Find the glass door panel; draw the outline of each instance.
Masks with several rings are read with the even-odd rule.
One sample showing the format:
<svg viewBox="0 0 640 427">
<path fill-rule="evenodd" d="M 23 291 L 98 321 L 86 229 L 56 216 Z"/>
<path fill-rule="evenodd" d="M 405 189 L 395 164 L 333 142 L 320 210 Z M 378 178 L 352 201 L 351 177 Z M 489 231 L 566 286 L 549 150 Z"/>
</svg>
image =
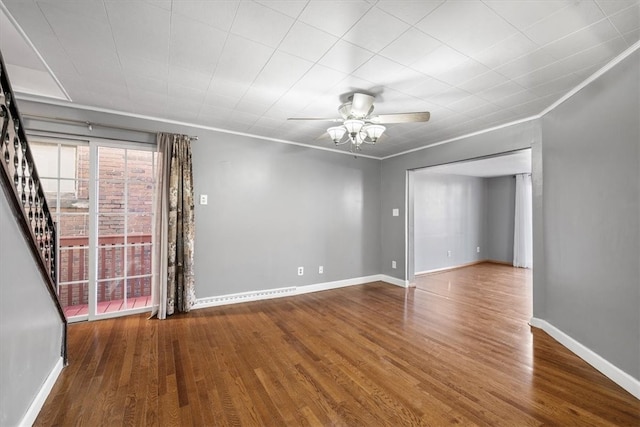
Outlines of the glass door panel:
<svg viewBox="0 0 640 427">
<path fill-rule="evenodd" d="M 96 249 L 97 256 L 96 303 L 95 316 L 112 315 L 119 312 L 144 309 L 150 306 L 151 284 L 151 266 L 152 238 L 151 227 L 153 211 L 154 165 L 154 152 L 127 148 L 98 146 L 97 150 L 96 191 L 97 244 Z"/>
</svg>

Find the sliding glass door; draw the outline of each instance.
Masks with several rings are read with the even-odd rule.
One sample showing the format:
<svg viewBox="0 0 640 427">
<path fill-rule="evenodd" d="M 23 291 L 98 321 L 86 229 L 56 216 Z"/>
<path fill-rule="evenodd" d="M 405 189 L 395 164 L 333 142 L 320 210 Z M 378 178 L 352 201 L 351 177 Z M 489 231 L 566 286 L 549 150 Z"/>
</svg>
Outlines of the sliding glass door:
<svg viewBox="0 0 640 427">
<path fill-rule="evenodd" d="M 53 208 L 58 234 L 58 295 L 69 321 L 98 319 L 148 310 L 151 303 L 151 271 L 154 177 L 154 154 L 151 146 L 99 141 L 71 141 L 52 139 L 37 139 L 32 137 L 30 142 L 43 183 L 49 205 Z"/>
</svg>

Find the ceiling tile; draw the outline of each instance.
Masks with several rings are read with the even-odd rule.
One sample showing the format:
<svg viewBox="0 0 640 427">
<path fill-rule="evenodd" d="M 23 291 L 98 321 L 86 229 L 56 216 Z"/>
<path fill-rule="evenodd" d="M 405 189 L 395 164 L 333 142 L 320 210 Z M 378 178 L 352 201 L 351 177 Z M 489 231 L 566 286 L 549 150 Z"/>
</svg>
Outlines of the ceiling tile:
<svg viewBox="0 0 640 427">
<path fill-rule="evenodd" d="M 173 0 L 172 5 L 172 10 L 174 14 L 186 17 L 217 28 L 225 31 L 229 31 L 233 22 L 235 16 L 240 3 L 236 0 L 231 1 L 218 0 L 214 2 L 186 0 Z"/>
<path fill-rule="evenodd" d="M 460 53 L 448 46 L 443 45 L 414 62 L 411 67 L 418 71 L 431 76 L 435 76 L 440 75 L 448 71 L 453 69 L 470 58 Z"/>
<path fill-rule="evenodd" d="M 640 40 L 640 29 L 637 29 L 623 34 L 624 38 L 627 42 L 628 45 L 630 46 L 634 44 Z"/>
<path fill-rule="evenodd" d="M 590 48 L 620 36 L 618 32 L 614 27 L 609 20 L 603 19 L 603 20 L 575 32 L 567 36 L 557 40 L 545 46 L 545 50 L 557 59 L 562 59 L 567 56 L 567 52 L 576 53 Z"/>
<path fill-rule="evenodd" d="M 379 52 L 380 54 L 397 62 L 404 65 L 409 66 L 418 60 L 419 56 L 423 56 L 442 46 L 442 43 L 427 35 L 421 31 L 415 28 L 411 28 Z"/>
<path fill-rule="evenodd" d="M 330 34 L 304 23 L 298 21 L 293 26 L 280 45 L 278 49 L 280 50 L 307 60 L 315 62 L 325 54 L 336 42 L 338 38 Z"/>
<path fill-rule="evenodd" d="M 254 86 L 258 86 L 268 88 L 283 93 L 294 85 L 314 64 L 309 61 L 305 60 L 283 52 L 276 51 L 254 81 Z"/>
<path fill-rule="evenodd" d="M 234 97 L 228 97 L 217 93 L 212 91 L 207 91 L 203 100 L 203 104 L 207 106 L 211 106 L 223 108 L 234 109 L 238 102 L 239 102 L 240 96 Z"/>
<path fill-rule="evenodd" d="M 458 101 L 471 95 L 467 92 L 463 90 L 458 88 L 453 87 L 440 93 L 433 95 L 427 99 L 437 105 L 446 107 L 451 104 Z"/>
<path fill-rule="evenodd" d="M 159 79 L 148 77 L 141 76 L 133 74 L 125 75 L 126 87 L 131 87 L 146 91 L 150 91 L 155 92 L 162 93 L 166 94 L 168 90 L 168 81 L 165 79 Z"/>
<path fill-rule="evenodd" d="M 637 0 L 596 0 L 597 3 L 606 15 L 610 15 L 614 14 L 619 11 L 638 4 L 640 2 Z"/>
<path fill-rule="evenodd" d="M 421 30 L 437 39 L 446 43 L 460 52 L 470 55 L 481 49 L 485 49 L 503 40 L 516 33 L 516 29 L 505 21 L 482 2 L 458 1 L 445 3 L 415 25 Z"/>
<path fill-rule="evenodd" d="M 168 64 L 165 62 L 154 61 L 142 58 L 137 56 L 119 55 L 119 57 L 123 72 L 128 75 L 134 75 L 159 79 L 167 79 L 168 75 Z"/>
<path fill-rule="evenodd" d="M 70 13 L 52 4 L 47 3 L 41 5 L 41 9 L 53 31 L 58 38 L 64 45 L 66 52 L 81 55 L 95 53 L 99 55 L 102 52 L 115 52 L 115 46 L 108 21 L 105 16 L 98 16 L 95 18 L 74 13 Z"/>
<path fill-rule="evenodd" d="M 225 45 L 215 72 L 215 77 L 226 82 L 241 82 L 248 85 L 254 80 L 274 52 L 273 48 L 268 47 L 259 43 L 234 35 L 230 35 Z"/>
<path fill-rule="evenodd" d="M 519 29 L 524 29 L 548 17 L 571 3 L 571 0 L 547 0 L 543 1 L 523 0 L 514 1 L 496 0 L 485 0 L 484 2 L 492 9 L 514 26 Z"/>
<path fill-rule="evenodd" d="M 201 91 L 206 92 L 212 79 L 213 72 L 201 72 L 192 68 L 185 68 L 179 65 L 171 64 L 169 67 L 168 76 L 168 80 L 182 86 L 186 86 Z"/>
<path fill-rule="evenodd" d="M 168 54 L 171 16 L 169 12 L 161 8 L 140 2 L 106 2 L 106 6 L 118 52 L 134 56 L 138 56 L 157 61 L 166 61 Z"/>
<path fill-rule="evenodd" d="M 472 58 L 492 69 L 496 68 L 519 57 L 526 55 L 538 49 L 538 45 L 533 42 L 521 33 L 517 33 L 488 48 L 475 53 L 471 55 Z"/>
<path fill-rule="evenodd" d="M 609 18 L 618 31 L 623 34 L 636 30 L 640 27 L 640 2 L 614 15 Z"/>
<path fill-rule="evenodd" d="M 397 63 L 379 55 L 375 55 L 364 64 L 352 73 L 355 76 L 380 85 L 385 83 L 390 85 L 402 71 L 404 67 Z"/>
<path fill-rule="evenodd" d="M 432 1 L 422 0 L 413 0 L 409 1 L 405 0 L 382 0 L 375 4 L 377 8 L 379 8 L 412 25 L 418 22 L 442 4 L 443 4 L 445 0 Z"/>
<path fill-rule="evenodd" d="M 388 45 L 409 28 L 409 25 L 402 21 L 377 8 L 371 8 L 343 37 L 343 39 L 349 41 L 373 52 L 377 52 Z"/>
<path fill-rule="evenodd" d="M 573 2 L 569 5 L 527 28 L 522 31 L 536 43 L 543 45 L 570 34 L 594 23 L 604 18 L 604 15 L 601 10 L 593 0 L 583 0 L 585 1 Z"/>
<path fill-rule="evenodd" d="M 178 16 L 174 16 L 171 21 L 171 31 L 169 59 L 171 63 L 179 65 L 184 68 L 190 68 L 205 72 L 213 72 L 222 52 L 226 39 L 227 33 L 217 29 L 198 22 L 191 19 Z M 194 44 L 194 40 L 199 41 Z"/>
<path fill-rule="evenodd" d="M 299 20 L 341 38 L 372 6 L 364 0 L 355 0 L 346 2 L 342 1 L 328 1 L 313 1 L 309 2 L 304 10 L 299 16 Z"/>
<path fill-rule="evenodd" d="M 478 96 L 493 102 L 497 100 L 505 98 L 523 91 L 525 89 L 513 81 L 510 80 L 503 83 L 485 90 L 478 92 Z"/>
<path fill-rule="evenodd" d="M 494 70 L 501 74 L 513 79 L 529 73 L 540 68 L 544 67 L 557 61 L 557 59 L 544 49 L 539 49 L 537 50 L 514 60 L 496 68 Z"/>
<path fill-rule="evenodd" d="M 294 20 L 292 18 L 254 2 L 241 2 L 231 29 L 233 33 L 272 47 L 277 47 L 283 39 L 293 24 Z"/>
<path fill-rule="evenodd" d="M 339 40 L 325 55 L 324 57 L 320 59 L 319 63 L 326 66 L 345 73 L 350 73 L 359 67 L 373 56 L 373 53 L 360 47 L 345 41 Z"/>
<path fill-rule="evenodd" d="M 502 84 L 507 81 L 505 77 L 500 74 L 493 71 L 487 71 L 486 73 L 480 74 L 473 78 L 461 84 L 457 85 L 460 88 L 471 93 L 477 93 L 482 91 Z"/>
<path fill-rule="evenodd" d="M 273 107 L 276 108 L 286 109 L 290 111 L 297 111 L 303 109 L 315 99 L 326 94 L 334 86 L 344 79 L 347 75 L 324 66 L 316 64 L 277 101 Z"/>
<path fill-rule="evenodd" d="M 459 65 L 441 73 L 433 74 L 432 75 L 440 80 L 453 86 L 455 86 L 479 76 L 490 70 L 487 67 L 480 63 L 472 59 L 467 59 Z"/>
<path fill-rule="evenodd" d="M 535 87 L 530 88 L 529 91 L 539 97 L 543 97 L 549 95 L 561 92 L 564 94 L 572 89 L 582 81 L 582 77 L 574 74 L 569 74 L 554 80 L 546 80 L 541 84 Z"/>
<path fill-rule="evenodd" d="M 298 0 L 255 0 L 256 2 L 286 15 L 293 18 L 297 18 L 306 5 L 308 1 Z"/>
<path fill-rule="evenodd" d="M 538 99 L 538 96 L 526 89 L 500 98 L 492 99 L 491 102 L 495 104 L 506 108 L 510 108 L 514 105 L 518 105 L 524 103 L 530 102 Z"/>
<path fill-rule="evenodd" d="M 435 95 L 436 95 L 450 90 L 454 88 L 450 85 L 437 79 L 425 76 L 421 83 L 414 87 L 411 93 L 415 96 L 429 100 Z"/>
<path fill-rule="evenodd" d="M 391 81 L 385 83 L 385 86 L 387 86 L 398 91 L 408 94 L 412 94 L 414 89 L 415 88 L 431 78 L 419 72 L 407 67 L 402 67 L 396 74 Z"/>
</svg>

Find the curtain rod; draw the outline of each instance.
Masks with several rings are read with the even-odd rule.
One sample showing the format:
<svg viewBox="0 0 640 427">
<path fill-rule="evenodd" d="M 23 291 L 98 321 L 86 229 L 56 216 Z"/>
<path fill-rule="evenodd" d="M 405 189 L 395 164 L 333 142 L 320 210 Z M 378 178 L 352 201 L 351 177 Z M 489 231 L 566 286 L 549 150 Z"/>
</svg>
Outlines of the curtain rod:
<svg viewBox="0 0 640 427">
<path fill-rule="evenodd" d="M 86 126 L 91 131 L 93 127 L 99 127 L 115 129 L 129 131 L 152 134 L 156 134 L 158 132 L 144 129 L 119 126 L 80 120 L 73 119 L 69 119 L 57 117 L 52 117 L 26 113 L 20 115 L 25 118 L 30 118 L 50 122 L 67 123 L 69 124 Z M 198 136 L 189 136 L 190 140 L 198 140 Z"/>
</svg>

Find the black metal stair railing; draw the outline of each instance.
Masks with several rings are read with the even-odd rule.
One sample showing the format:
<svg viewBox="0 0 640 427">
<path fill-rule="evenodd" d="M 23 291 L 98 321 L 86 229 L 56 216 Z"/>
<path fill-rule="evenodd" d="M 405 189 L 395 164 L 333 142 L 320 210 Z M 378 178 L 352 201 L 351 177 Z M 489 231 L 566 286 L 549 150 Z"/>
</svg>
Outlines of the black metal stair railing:
<svg viewBox="0 0 640 427">
<path fill-rule="evenodd" d="M 56 287 L 56 228 L 44 194 L 18 109 L 1 52 L 0 53 L 0 119 L 2 126 L 0 140 L 0 182 L 22 231 L 26 238 L 45 281 L 49 292 L 56 306 L 64 325 L 61 352 L 65 364 L 67 363 L 66 344 L 67 321 L 57 296 Z"/>
</svg>

